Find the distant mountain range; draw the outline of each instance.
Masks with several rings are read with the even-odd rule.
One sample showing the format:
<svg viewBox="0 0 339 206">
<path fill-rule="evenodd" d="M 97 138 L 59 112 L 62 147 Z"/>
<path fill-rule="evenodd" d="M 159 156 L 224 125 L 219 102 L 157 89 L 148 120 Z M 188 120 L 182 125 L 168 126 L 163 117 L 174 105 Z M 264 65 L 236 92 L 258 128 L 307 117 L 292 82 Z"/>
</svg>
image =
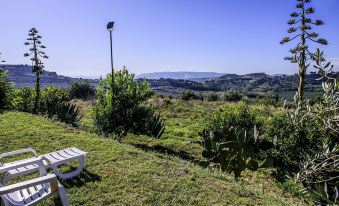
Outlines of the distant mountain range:
<svg viewBox="0 0 339 206">
<path fill-rule="evenodd" d="M 8 79 L 13 82 L 15 83 L 16 88 L 20 88 L 26 86 L 34 86 L 36 80 L 35 75 L 32 71 L 32 67 L 29 65 L 1 65 L 1 69 L 4 69 L 9 71 L 8 75 Z M 74 78 L 61 75 L 58 75 L 56 72 L 44 71 L 42 75 L 41 76 L 41 86 L 44 87 L 53 85 L 54 86 L 63 87 L 65 88 L 71 86 L 72 83 L 76 81 L 82 80 L 82 78 Z M 97 79 L 87 79 L 91 84 L 96 85 L 97 85 L 98 81 Z"/>
<path fill-rule="evenodd" d="M 177 93 L 183 90 L 206 91 L 221 91 L 236 90 L 243 93 L 260 92 L 258 93 L 269 92 L 296 91 L 298 83 L 298 75 L 286 75 L 282 74 L 276 75 L 270 75 L 263 73 L 253 73 L 241 75 L 211 72 L 157 72 L 153 73 L 150 73 L 138 75 L 134 78 L 139 81 L 146 78 L 155 92 L 162 93 L 172 93 L 174 90 Z M 4 68 L 9 71 L 8 77 L 10 81 L 15 82 L 16 88 L 20 88 L 26 85 L 29 86 L 34 86 L 36 81 L 35 76 L 29 65 L 1 65 L 1 68 Z M 74 81 L 87 80 L 96 87 L 98 84 L 99 79 L 94 79 L 74 78 L 56 74 L 56 72 L 44 71 L 41 77 L 41 86 L 44 87 L 51 85 L 61 87 L 69 87 Z M 321 90 L 321 81 L 316 80 L 321 76 L 313 72 L 307 75 L 305 89 L 307 91 L 317 91 Z M 335 75 L 339 78 L 339 72 Z"/>
<path fill-rule="evenodd" d="M 160 78 L 168 79 L 166 78 L 173 79 L 180 79 L 191 80 L 202 81 L 213 78 L 219 77 L 224 75 L 227 73 L 208 72 L 188 72 L 182 71 L 184 72 L 160 72 L 146 73 L 140 74 L 135 77 L 137 79 L 143 78 L 150 79 L 162 79 Z"/>
</svg>

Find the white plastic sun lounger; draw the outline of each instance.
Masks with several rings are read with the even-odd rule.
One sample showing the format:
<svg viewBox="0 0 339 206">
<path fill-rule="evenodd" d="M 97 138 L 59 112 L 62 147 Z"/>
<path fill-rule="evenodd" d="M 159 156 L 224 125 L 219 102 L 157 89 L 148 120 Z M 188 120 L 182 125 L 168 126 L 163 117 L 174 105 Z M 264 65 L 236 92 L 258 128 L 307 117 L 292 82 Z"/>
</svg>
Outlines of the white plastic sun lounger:
<svg viewBox="0 0 339 206">
<path fill-rule="evenodd" d="M 33 153 L 35 157 L 39 157 L 41 158 L 46 169 L 52 168 L 57 176 L 64 180 L 72 178 L 79 175 L 83 169 L 85 165 L 85 161 L 87 156 L 87 152 L 84 152 L 74 147 L 69 148 L 39 156 L 38 155 L 35 150 L 31 148 L 0 154 L 0 159 L 6 157 L 26 153 Z M 23 174 L 29 174 L 38 170 L 38 165 L 34 164 L 33 165 L 29 165 L 11 170 L 6 173 L 3 179 L 4 183 L 5 182 L 10 179 L 12 179 Z M 66 164 L 71 161 L 79 161 L 79 165 L 76 170 L 72 171 L 68 173 L 60 173 L 58 166 Z"/>
<path fill-rule="evenodd" d="M 0 201 L 1 206 L 25 206 L 34 205 L 52 195 L 59 197 L 63 206 L 69 206 L 64 187 L 58 182 L 56 175 L 52 174 L 48 174 L 41 158 L 37 157 L 38 158 L 32 158 L 20 161 L 13 162 L 6 164 L 0 166 L 0 174 L 6 173 L 9 171 L 14 170 L 28 166 L 37 165 L 40 177 L 14 184 L 7 185 L 4 183 L 0 183 Z"/>
</svg>

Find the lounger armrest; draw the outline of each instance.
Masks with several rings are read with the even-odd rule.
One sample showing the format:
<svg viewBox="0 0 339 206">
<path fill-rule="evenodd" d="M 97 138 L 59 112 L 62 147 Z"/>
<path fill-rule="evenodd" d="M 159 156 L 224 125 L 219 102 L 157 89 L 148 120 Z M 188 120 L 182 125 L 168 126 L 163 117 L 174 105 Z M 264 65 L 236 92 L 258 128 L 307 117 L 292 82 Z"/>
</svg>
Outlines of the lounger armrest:
<svg viewBox="0 0 339 206">
<path fill-rule="evenodd" d="M 37 158 L 33 158 L 27 159 L 24 160 L 11 163 L 3 164 L 5 165 L 0 166 L 0 173 L 9 172 L 7 171 L 11 170 L 26 166 L 36 164 L 40 167 L 44 167 L 43 164 L 42 159 L 38 157 Z"/>
<path fill-rule="evenodd" d="M 27 149 L 18 150 L 6 153 L 0 154 L 0 159 L 2 159 L 2 158 L 16 155 L 26 153 L 30 153 L 30 152 L 34 154 L 35 157 L 38 157 L 38 155 L 36 151 L 34 149 L 30 148 L 25 148 Z"/>
<path fill-rule="evenodd" d="M 57 179 L 56 175 L 52 174 L 48 174 L 48 175 L 40 177 L 26 181 L 10 185 L 6 186 L 0 187 L 0 195 L 6 194 L 9 193 L 34 186 L 37 185 L 50 182 L 52 185 L 53 181 L 57 186 Z"/>
</svg>

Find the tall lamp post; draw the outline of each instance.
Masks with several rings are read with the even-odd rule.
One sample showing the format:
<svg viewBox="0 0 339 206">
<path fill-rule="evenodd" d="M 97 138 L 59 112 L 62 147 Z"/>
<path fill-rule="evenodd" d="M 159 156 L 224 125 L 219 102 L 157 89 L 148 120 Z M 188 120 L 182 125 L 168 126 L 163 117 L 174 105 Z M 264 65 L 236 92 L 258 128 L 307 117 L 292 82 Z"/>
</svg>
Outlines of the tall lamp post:
<svg viewBox="0 0 339 206">
<path fill-rule="evenodd" d="M 114 105 L 114 72 L 113 59 L 113 55 L 112 38 L 112 32 L 114 29 L 114 22 L 109 22 L 107 25 L 107 30 L 109 31 L 110 35 L 110 44 L 111 60 L 111 67 L 112 83 L 111 87 L 112 91 L 112 119 L 113 129 L 115 129 L 115 122 Z"/>
</svg>

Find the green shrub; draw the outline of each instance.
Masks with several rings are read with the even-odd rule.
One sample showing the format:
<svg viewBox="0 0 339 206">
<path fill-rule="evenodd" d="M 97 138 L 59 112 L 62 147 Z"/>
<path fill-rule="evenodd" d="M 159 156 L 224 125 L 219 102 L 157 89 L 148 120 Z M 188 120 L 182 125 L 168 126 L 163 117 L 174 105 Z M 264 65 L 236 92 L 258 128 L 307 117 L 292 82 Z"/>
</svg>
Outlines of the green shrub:
<svg viewBox="0 0 339 206">
<path fill-rule="evenodd" d="M 172 104 L 171 98 L 167 97 L 166 96 L 163 100 L 163 105 L 168 105 Z"/>
<path fill-rule="evenodd" d="M 334 148 L 329 148 L 328 144 L 324 144 L 322 151 L 317 154 L 313 156 L 308 156 L 304 163 L 302 168 L 297 177 L 298 182 L 301 182 L 304 186 L 306 188 L 300 191 L 302 195 L 310 196 L 315 198 L 317 204 L 322 205 L 337 205 L 339 202 L 338 196 L 339 178 L 339 145 L 335 145 Z"/>
<path fill-rule="evenodd" d="M 29 113 L 33 113 L 34 103 L 35 92 L 33 91 L 35 90 L 30 87 L 26 86 L 16 90 L 15 93 L 13 101 L 13 108 L 19 111 L 27 112 Z"/>
<path fill-rule="evenodd" d="M 106 79 L 100 79 L 99 86 L 96 94 L 97 100 L 93 108 L 94 124 L 97 131 L 101 133 L 110 134 L 116 134 L 119 136 L 127 132 L 138 134 L 150 134 L 159 138 L 161 134 L 154 131 L 150 131 L 151 128 L 147 125 L 151 125 L 154 120 L 154 116 L 153 108 L 145 102 L 151 97 L 153 93 L 150 86 L 147 81 L 140 82 L 134 81 L 134 74 L 130 74 L 126 69 L 114 73 L 114 99 L 112 103 L 112 93 L 111 89 L 112 83 L 112 75 L 108 74 Z M 158 130 L 157 126 L 152 128 Z"/>
<path fill-rule="evenodd" d="M 289 110 L 283 114 L 273 117 L 272 121 L 268 124 L 265 132 L 267 137 L 270 138 L 277 136 L 279 140 L 278 145 L 270 154 L 276 161 L 277 166 L 289 172 L 297 173 L 301 169 L 303 168 L 302 162 L 306 161 L 304 157 L 317 155 L 322 149 L 321 147 L 324 142 L 328 142 L 330 148 L 332 148 L 339 144 L 339 132 L 337 128 L 339 128 L 339 96 L 338 98 L 339 88 L 336 84 L 336 79 L 328 78 L 325 74 L 324 79 L 326 80 L 323 84 L 324 96 L 318 101 L 311 102 L 308 100 L 299 100 L 295 102 L 294 109 Z"/>
<path fill-rule="evenodd" d="M 249 106 L 247 102 L 242 102 L 241 104 L 233 106 L 231 105 L 225 105 L 225 107 L 216 112 L 213 113 L 210 118 L 206 121 L 205 125 L 205 129 L 209 131 L 225 128 L 229 128 L 233 127 L 238 126 L 244 129 L 245 130 L 249 131 L 253 129 L 255 125 L 258 127 L 262 126 L 261 125 L 259 121 L 257 121 L 256 114 Z"/>
<path fill-rule="evenodd" d="M 95 87 L 92 85 L 87 81 L 79 81 L 72 83 L 72 84 L 69 90 L 69 94 L 71 99 L 75 99 L 75 98 L 79 99 L 86 100 L 94 98 L 95 94 Z"/>
<path fill-rule="evenodd" d="M 180 99 L 185 101 L 194 100 L 199 100 L 203 101 L 204 99 L 203 95 L 198 95 L 192 91 L 188 90 L 189 91 L 183 91 L 179 96 Z"/>
<path fill-rule="evenodd" d="M 337 135 L 329 133 L 325 126 L 326 122 L 325 118 L 318 119 L 314 113 L 310 115 L 308 113 L 311 108 L 310 105 L 306 108 L 298 107 L 294 110 L 290 110 L 284 113 L 276 114 L 265 128 L 265 136 L 270 139 L 270 138 L 277 137 L 278 141 L 277 147 L 272 150 L 269 155 L 274 158 L 276 166 L 290 173 L 297 173 L 302 167 L 302 163 L 307 155 L 315 155 L 321 148 L 323 142 L 333 138 L 336 139 Z M 319 105 L 314 108 L 319 109 Z"/>
<path fill-rule="evenodd" d="M 49 118 L 55 118 L 62 122 L 75 126 L 77 126 L 79 121 L 81 118 L 79 112 L 75 106 L 66 102 L 69 100 L 68 93 L 65 89 L 61 89 L 57 87 L 49 86 L 51 87 L 44 88 L 41 92 L 41 96 L 39 104 L 39 114 L 45 115 Z M 32 114 L 34 110 L 34 103 L 36 94 L 34 89 L 26 86 L 22 88 L 17 90 L 16 91 L 14 96 L 13 104 L 13 108 L 19 111 L 27 112 Z"/>
<path fill-rule="evenodd" d="M 296 179 L 304 185 L 305 189 L 301 191 L 304 194 L 315 198 L 316 205 L 337 205 L 339 202 L 338 200 L 339 194 L 338 190 L 339 186 L 339 137 L 339 85 L 337 81 L 337 77 L 332 73 L 334 67 L 331 63 L 326 61 L 324 56 L 324 52 L 319 49 L 317 49 L 313 57 L 316 63 L 317 64 L 313 66 L 318 70 L 322 80 L 322 85 L 324 93 L 320 101 L 316 101 L 311 104 L 308 100 L 298 101 L 296 102 L 297 108 L 290 114 L 294 123 L 305 131 L 314 131 L 316 129 L 319 135 L 324 147 L 307 151 L 306 155 L 304 155 L 303 162 L 301 165 L 301 169 L 297 175 Z M 310 138 L 307 132 L 304 138 Z M 304 145 L 307 149 L 310 145 Z"/>
<path fill-rule="evenodd" d="M 66 90 L 59 88 L 51 86 L 43 89 L 41 93 L 40 108 L 40 112 L 41 114 L 45 114 L 50 118 L 51 118 L 55 115 L 56 115 L 59 108 L 63 103 L 69 100 L 68 94 Z"/>
<path fill-rule="evenodd" d="M 225 92 L 223 96 L 223 100 L 229 102 L 237 102 L 241 100 L 242 100 L 243 96 L 237 92 L 235 91 L 228 91 L 230 92 Z"/>
<path fill-rule="evenodd" d="M 218 101 L 219 99 L 219 98 L 218 94 L 211 92 L 207 94 L 207 101 L 212 102 Z"/>
<path fill-rule="evenodd" d="M 4 109 L 7 109 L 11 107 L 13 90 L 13 86 L 11 82 L 8 81 L 7 76 L 7 71 L 3 70 L 0 69 L 0 111 Z"/>
</svg>

